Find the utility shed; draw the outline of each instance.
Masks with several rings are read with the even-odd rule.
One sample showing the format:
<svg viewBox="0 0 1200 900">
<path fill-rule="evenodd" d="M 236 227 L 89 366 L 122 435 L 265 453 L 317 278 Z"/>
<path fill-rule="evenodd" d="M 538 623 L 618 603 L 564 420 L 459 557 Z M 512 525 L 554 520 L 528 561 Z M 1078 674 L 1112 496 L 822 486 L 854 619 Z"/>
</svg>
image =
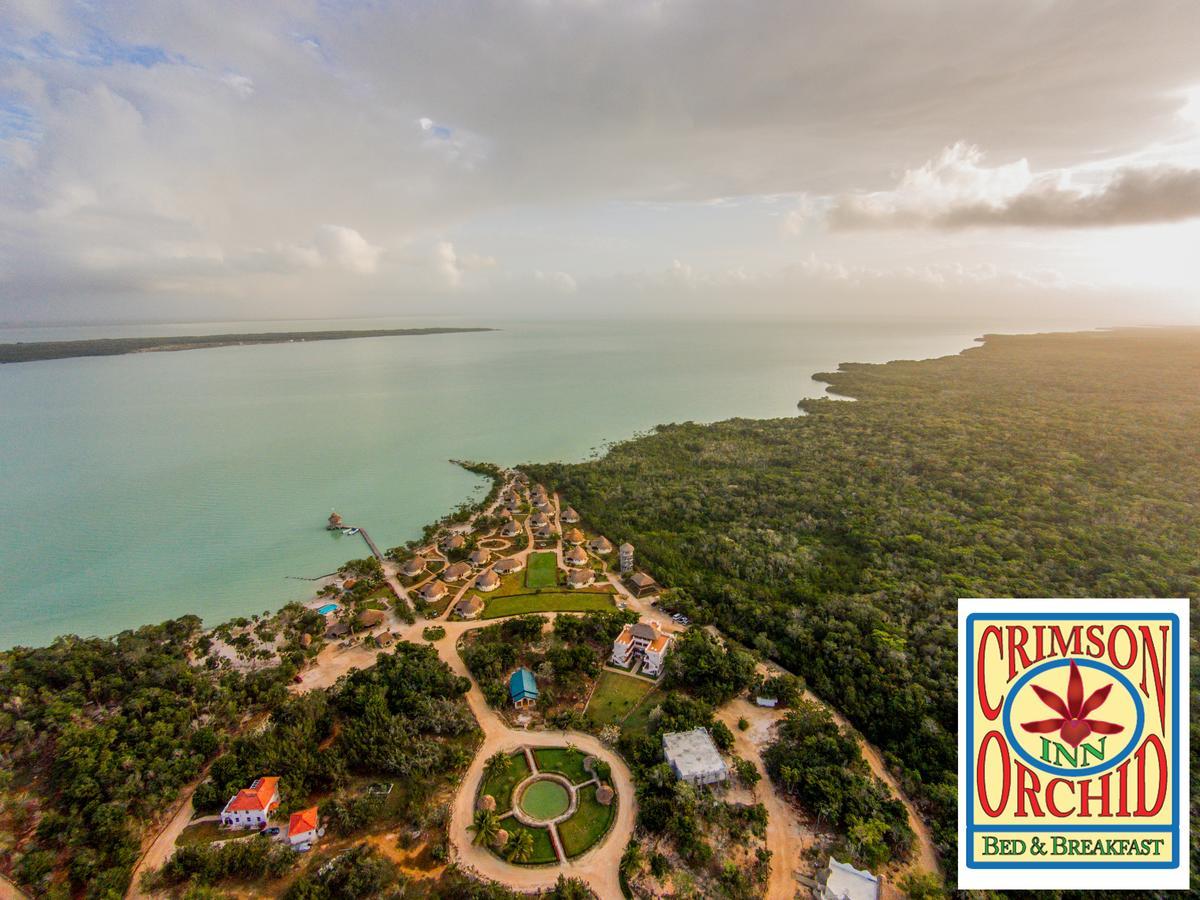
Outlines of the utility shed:
<svg viewBox="0 0 1200 900">
<path fill-rule="evenodd" d="M 728 768 L 719 753 L 708 731 L 701 727 L 689 731 L 664 734 L 662 739 L 665 757 L 678 778 L 694 785 L 711 784 L 728 780 Z"/>
</svg>

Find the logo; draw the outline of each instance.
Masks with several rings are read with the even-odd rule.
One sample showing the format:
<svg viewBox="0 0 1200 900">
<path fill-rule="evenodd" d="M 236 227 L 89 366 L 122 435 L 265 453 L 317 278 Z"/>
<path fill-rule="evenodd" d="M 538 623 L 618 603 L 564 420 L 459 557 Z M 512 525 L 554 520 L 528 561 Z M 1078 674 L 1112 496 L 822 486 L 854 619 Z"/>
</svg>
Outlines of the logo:
<svg viewBox="0 0 1200 900">
<path fill-rule="evenodd" d="M 1184 889 L 1188 887 L 1187 600 L 961 600 L 959 606 L 959 889 Z"/>
</svg>

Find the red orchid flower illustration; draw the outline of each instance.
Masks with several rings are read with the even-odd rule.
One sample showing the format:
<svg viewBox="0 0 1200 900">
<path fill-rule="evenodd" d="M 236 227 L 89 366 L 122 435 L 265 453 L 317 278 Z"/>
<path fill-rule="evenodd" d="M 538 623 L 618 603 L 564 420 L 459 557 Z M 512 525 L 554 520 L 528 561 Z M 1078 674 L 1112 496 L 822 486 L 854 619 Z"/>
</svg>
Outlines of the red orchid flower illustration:
<svg viewBox="0 0 1200 900">
<path fill-rule="evenodd" d="M 1124 725 L 1088 718 L 1089 714 L 1104 704 L 1112 688 L 1112 683 L 1096 690 L 1085 701 L 1083 697 L 1083 681 L 1076 662 L 1071 660 L 1068 686 L 1065 700 L 1052 692 L 1036 685 L 1031 685 L 1039 698 L 1061 717 L 1024 723 L 1020 726 L 1028 732 L 1044 734 L 1058 731 L 1063 740 L 1075 748 L 1093 732 L 1106 735 L 1119 733 L 1124 730 Z"/>
</svg>

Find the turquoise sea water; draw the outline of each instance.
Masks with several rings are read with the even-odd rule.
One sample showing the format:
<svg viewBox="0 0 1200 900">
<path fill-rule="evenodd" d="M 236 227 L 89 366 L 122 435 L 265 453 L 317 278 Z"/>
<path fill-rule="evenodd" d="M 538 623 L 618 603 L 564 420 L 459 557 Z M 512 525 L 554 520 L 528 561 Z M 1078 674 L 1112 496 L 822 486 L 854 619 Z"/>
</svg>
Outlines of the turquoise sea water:
<svg viewBox="0 0 1200 900">
<path fill-rule="evenodd" d="M 322 528 L 331 508 L 364 527 L 383 549 L 418 536 L 423 526 L 482 489 L 481 480 L 448 463 L 450 457 L 496 461 L 576 460 L 661 422 L 796 415 L 797 400 L 824 392 L 809 376 L 845 361 L 874 362 L 958 353 L 986 328 L 968 323 L 501 323 L 482 321 L 457 324 L 500 325 L 499 332 L 243 347 L 0 365 L 0 647 L 44 643 L 61 633 L 104 634 L 193 611 L 210 624 L 312 596 L 312 585 L 287 576 L 318 576 L 367 551 L 361 538 L 328 533 Z M 446 324 L 405 322 L 230 323 L 166 327 L 0 330 L 0 341 L 172 333 L 178 334 Z"/>
</svg>

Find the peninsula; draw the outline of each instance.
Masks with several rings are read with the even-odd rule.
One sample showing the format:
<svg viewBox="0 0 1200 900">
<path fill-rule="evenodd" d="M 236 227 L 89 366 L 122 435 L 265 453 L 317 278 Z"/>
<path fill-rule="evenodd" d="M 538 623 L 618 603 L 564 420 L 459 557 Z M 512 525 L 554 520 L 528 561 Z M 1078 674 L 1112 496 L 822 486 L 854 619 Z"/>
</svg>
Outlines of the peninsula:
<svg viewBox="0 0 1200 900">
<path fill-rule="evenodd" d="M 497 329 L 479 327 L 436 327 L 424 328 L 316 331 L 116 338 L 63 341 L 0 343 L 0 364 L 80 357 L 121 355 L 135 353 L 177 351 L 244 345 L 323 341 L 375 337 L 420 336 L 493 331 Z"/>
</svg>

